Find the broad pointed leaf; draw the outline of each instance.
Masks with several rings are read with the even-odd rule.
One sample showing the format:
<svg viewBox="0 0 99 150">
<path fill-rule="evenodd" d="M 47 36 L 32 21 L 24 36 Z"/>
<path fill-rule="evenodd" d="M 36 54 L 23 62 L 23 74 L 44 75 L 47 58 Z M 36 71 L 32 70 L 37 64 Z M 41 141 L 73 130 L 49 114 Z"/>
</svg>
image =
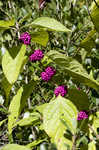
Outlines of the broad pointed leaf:
<svg viewBox="0 0 99 150">
<path fill-rule="evenodd" d="M 39 27 L 44 28 L 45 28 L 50 31 L 64 32 L 70 32 L 70 30 L 66 28 L 66 27 L 56 20 L 52 18 L 48 17 L 42 17 L 38 18 L 32 22 L 33 23 L 26 26 L 26 27 L 30 26 L 34 28 L 38 27 L 41 28 Z"/>
<path fill-rule="evenodd" d="M 67 128 L 68 127 L 70 131 L 74 134 L 76 132 L 77 122 L 77 110 L 76 108 L 71 101 L 60 96 L 58 96 L 55 100 L 49 103 L 48 104 L 45 108 L 43 112 L 43 125 L 44 129 L 49 136 L 50 137 L 52 138 L 52 142 L 55 142 L 56 146 L 57 146 L 58 150 L 61 148 L 63 150 L 65 149 L 66 148 L 65 144 L 69 144 L 71 147 L 72 142 L 69 140 L 64 138 L 64 134 Z M 65 126 L 63 122 L 65 122 L 67 125 L 67 127 Z M 65 146 L 65 148 L 63 147 Z"/>
<path fill-rule="evenodd" d="M 84 84 L 97 90 L 98 92 L 99 90 L 99 82 L 98 82 L 92 78 L 90 76 L 83 67 L 82 64 L 81 64 L 76 60 L 70 57 L 65 56 L 65 55 L 60 53 L 56 51 L 50 51 L 47 55 L 51 58 L 52 58 L 53 61 L 65 72 L 70 76 L 77 80 L 77 82 L 79 82 L 84 83 Z"/>
</svg>

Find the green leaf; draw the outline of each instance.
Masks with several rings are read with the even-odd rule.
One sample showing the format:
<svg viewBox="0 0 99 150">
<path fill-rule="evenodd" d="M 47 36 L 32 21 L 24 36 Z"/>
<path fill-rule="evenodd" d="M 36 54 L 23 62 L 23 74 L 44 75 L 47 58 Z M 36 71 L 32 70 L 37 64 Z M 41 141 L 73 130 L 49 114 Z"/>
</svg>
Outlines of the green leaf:
<svg viewBox="0 0 99 150">
<path fill-rule="evenodd" d="M 43 113 L 43 112 L 46 107 L 48 103 L 44 103 L 44 104 L 38 106 L 37 105 L 35 109 L 41 113 Z"/>
<path fill-rule="evenodd" d="M 68 89 L 68 99 L 72 101 L 76 106 L 79 111 L 83 109 L 84 110 L 88 110 L 89 106 L 89 102 L 87 94 L 81 90 L 73 89 Z"/>
<path fill-rule="evenodd" d="M 70 76 L 74 78 L 77 82 L 83 83 L 88 86 L 93 88 L 98 91 L 99 91 L 99 83 L 97 81 L 90 77 L 86 71 L 83 67 L 82 64 L 81 64 L 76 60 L 70 57 L 65 56 L 65 55 L 60 53 L 56 51 L 51 51 L 47 54 L 53 61 L 54 62 L 65 72 Z"/>
<path fill-rule="evenodd" d="M 12 85 L 8 82 L 6 78 L 4 77 L 2 81 L 2 85 L 4 89 L 6 97 L 5 103 L 6 107 L 8 104 L 8 100 L 11 88 L 12 88 Z"/>
<path fill-rule="evenodd" d="M 42 17 L 38 18 L 32 22 L 32 23 L 26 26 L 24 27 L 26 27 L 30 26 L 35 28 L 37 27 L 41 28 L 39 27 L 45 28 L 49 31 L 65 32 L 70 32 L 70 30 L 66 28 L 66 27 L 56 20 L 52 18 L 48 17 Z"/>
<path fill-rule="evenodd" d="M 22 126 L 26 126 L 35 125 L 33 124 L 38 122 L 40 118 L 40 114 L 35 112 L 33 113 L 32 114 L 31 112 L 30 117 L 26 118 L 24 118 L 16 122 L 15 127 L 17 125 Z"/>
<path fill-rule="evenodd" d="M 26 101 L 30 95 L 34 90 L 37 84 L 36 83 L 34 80 L 31 80 L 30 82 L 23 87 L 23 93 L 21 99 L 21 103 L 20 112 L 21 112 L 26 104 Z"/>
<path fill-rule="evenodd" d="M 96 150 L 96 143 L 95 145 L 94 141 L 93 141 L 89 143 L 88 146 L 88 150 Z"/>
<path fill-rule="evenodd" d="M 39 44 L 43 46 L 46 46 L 48 42 L 49 38 L 48 32 L 44 31 L 36 31 L 38 32 L 33 32 L 35 33 L 31 34 L 31 41 Z"/>
<path fill-rule="evenodd" d="M 99 110 L 97 113 L 96 111 L 96 116 L 93 117 L 93 125 L 92 126 L 95 132 L 98 134 L 97 132 L 97 128 L 99 128 Z"/>
<path fill-rule="evenodd" d="M 26 46 L 24 45 L 23 44 L 19 52 L 15 58 L 12 58 L 9 52 L 7 50 L 6 52 L 4 56 L 3 55 L 2 65 L 3 71 L 5 75 L 5 76 L 10 84 L 13 84 L 17 79 L 19 74 L 24 61 L 25 55 L 24 57 L 26 50 Z"/>
<path fill-rule="evenodd" d="M 12 133 L 12 129 L 17 119 L 18 119 L 20 107 L 20 103 L 23 90 L 22 86 L 18 91 L 17 93 L 13 98 L 11 102 L 9 107 L 9 111 L 10 115 L 8 117 L 8 131 L 10 135 Z"/>
<path fill-rule="evenodd" d="M 95 35 L 96 31 L 95 30 L 91 30 L 88 34 L 86 38 L 85 39 L 81 41 L 80 46 L 80 47 L 84 48 L 89 52 L 91 52 L 91 49 L 95 47 Z"/>
<path fill-rule="evenodd" d="M 65 150 L 66 148 L 64 144 L 65 144 L 65 143 L 70 145 L 71 147 L 72 142 L 65 138 L 64 139 L 64 134 L 67 128 L 66 127 L 63 123 L 62 120 L 66 123 L 73 135 L 76 131 L 77 125 L 77 110 L 76 108 L 71 101 L 60 96 L 58 96 L 55 100 L 49 103 L 45 108 L 43 112 L 43 127 L 46 132 L 49 136 L 50 138 L 51 136 L 53 143 L 54 141 L 58 149 L 59 150 L 61 147 L 61 150 Z"/>
<path fill-rule="evenodd" d="M 5 120 L 0 121 L 0 128 L 3 124 L 3 123 L 8 119 L 3 119 Z"/>
<path fill-rule="evenodd" d="M 9 144 L 1 148 L 1 150 L 30 150 L 28 147 L 16 144 Z"/>
<path fill-rule="evenodd" d="M 32 125 L 36 122 L 37 122 L 39 118 L 35 117 L 30 117 L 22 119 L 15 124 L 16 127 L 16 125 L 23 126 L 28 126 Z"/>
<path fill-rule="evenodd" d="M 31 143 L 30 142 L 27 146 L 26 144 L 26 147 L 31 148 L 32 148 L 41 143 L 47 140 L 44 139 L 42 140 L 36 140 Z"/>
<path fill-rule="evenodd" d="M 94 24 L 97 31 L 99 32 L 99 7 L 96 6 L 95 2 L 93 2 L 91 8 L 91 14 L 92 20 Z M 99 6 L 99 0 L 96 0 L 97 5 Z"/>
<path fill-rule="evenodd" d="M 0 20 L 0 28 L 6 28 L 6 29 L 10 28 L 10 27 L 15 25 L 15 19 L 13 19 L 8 21 Z"/>
</svg>

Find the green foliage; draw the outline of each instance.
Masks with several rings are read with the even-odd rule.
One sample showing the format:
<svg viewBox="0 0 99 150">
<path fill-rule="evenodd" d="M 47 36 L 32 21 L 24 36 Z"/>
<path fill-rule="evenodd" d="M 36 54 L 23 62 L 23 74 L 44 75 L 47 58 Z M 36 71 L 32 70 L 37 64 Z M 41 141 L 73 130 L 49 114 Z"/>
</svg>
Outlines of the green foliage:
<svg viewBox="0 0 99 150">
<path fill-rule="evenodd" d="M 82 41 L 81 40 L 80 46 L 84 48 L 89 52 L 91 52 L 92 48 L 96 47 L 95 46 L 95 35 L 96 31 L 94 30 L 93 30 L 89 32 L 86 38 Z"/>
<path fill-rule="evenodd" d="M 2 124 L 8 119 L 3 119 L 5 120 L 0 121 L 0 126 L 4 125 Z"/>
<path fill-rule="evenodd" d="M 38 28 L 42 27 L 40 28 L 45 28 L 45 31 L 47 29 L 49 31 L 65 32 L 70 32 L 70 30 L 68 29 L 63 25 L 59 22 L 52 18 L 46 17 L 41 17 L 37 19 L 32 22 L 32 24 L 26 26 L 26 27 L 30 26 L 34 28 L 38 27 Z"/>
<path fill-rule="evenodd" d="M 16 144 L 9 144 L 5 146 L 0 150 L 14 150 L 12 149 L 16 150 L 18 149 L 21 150 L 30 150 L 30 149 L 24 146 L 23 146 Z"/>
<path fill-rule="evenodd" d="M 88 145 L 88 150 L 96 150 L 96 147 L 94 142 L 90 142 Z"/>
<path fill-rule="evenodd" d="M 89 85 L 88 86 L 93 88 L 98 91 L 99 89 L 99 83 L 91 77 L 90 76 L 83 67 L 82 64 L 81 64 L 76 60 L 70 57 L 67 57 L 67 56 L 56 51 L 50 51 L 47 55 L 51 58 L 52 58 L 53 61 L 58 65 L 59 65 L 60 68 L 65 72 L 69 74 L 69 76 L 73 77 L 75 79 L 79 82 L 84 83 L 85 85 Z"/>
<path fill-rule="evenodd" d="M 23 90 L 22 86 L 18 91 L 17 93 L 13 98 L 10 104 L 9 109 L 8 123 L 8 129 L 10 135 L 12 132 L 13 127 L 18 118 L 19 114 L 20 107 L 20 103 Z"/>
<path fill-rule="evenodd" d="M 68 89 L 68 96 L 69 94 L 68 99 L 70 100 L 74 103 L 78 110 L 81 111 L 83 107 L 84 110 L 88 110 L 89 106 L 89 100 L 87 94 L 81 90 L 73 89 Z"/>
<path fill-rule="evenodd" d="M 1 29 L 4 30 L 11 28 L 10 27 L 15 25 L 15 19 L 13 19 L 8 21 L 0 20 L 0 31 Z"/>
<path fill-rule="evenodd" d="M 7 50 L 4 56 L 3 55 L 2 65 L 5 76 L 10 84 L 13 84 L 17 79 L 19 75 L 25 56 L 26 48 L 25 44 L 24 46 L 23 44 L 19 52 L 15 58 L 13 59 Z"/>
<path fill-rule="evenodd" d="M 49 38 L 49 36 L 47 32 L 45 31 L 40 31 L 32 33 L 31 38 L 32 36 L 32 42 L 35 42 L 43 46 L 46 46 L 48 42 Z"/>
<path fill-rule="evenodd" d="M 0 90 L 0 97 L 5 101 L 0 104 L 0 142 L 1 150 L 30 150 L 34 149 L 41 150 L 74 150 L 78 149 L 85 150 L 96 150 L 99 145 L 99 114 L 98 110 L 99 98 L 99 5 L 99 0 L 90 1 L 64 0 L 56 0 L 46 4 L 42 10 L 38 8 L 39 6 L 37 0 L 17 0 L 15 1 L 11 0 L 5 1 L 1 0 L 0 5 L 0 81 L 1 85 Z M 41 74 L 48 66 L 52 66 L 56 71 L 53 77 L 47 82 L 41 79 Z M 43 50 L 44 56 L 42 60 L 30 62 L 29 57 L 35 49 L 39 49 Z M 67 94 L 63 97 L 61 96 L 55 97 L 54 90 L 58 85 L 63 85 L 67 86 Z M 23 32 L 28 32 L 31 37 L 31 43 L 28 45 L 21 45 L 22 41 L 18 39 Z M 83 120 L 77 120 L 78 112 L 86 110 L 88 114 L 88 118 Z"/>
<path fill-rule="evenodd" d="M 56 143 L 58 149 L 62 148 L 61 149 L 63 150 L 65 146 L 64 145 L 65 143 L 70 145 L 71 147 L 71 142 L 65 139 L 64 136 L 64 131 L 65 133 L 66 129 L 69 129 L 72 134 L 76 133 L 77 123 L 77 110 L 75 106 L 67 99 L 63 98 L 60 96 L 57 97 L 57 98 L 48 104 L 45 108 L 43 112 L 43 125 L 44 129 L 47 133 L 52 139 L 52 141 Z M 63 123 L 63 122 L 67 124 L 65 126 Z"/>
<path fill-rule="evenodd" d="M 23 126 L 29 126 L 33 124 L 37 123 L 40 117 L 41 116 L 37 113 L 33 113 L 30 117 L 26 118 L 24 118 L 16 122 L 15 127 L 16 125 Z"/>
<path fill-rule="evenodd" d="M 99 0 L 98 0 L 96 1 L 97 5 L 94 3 L 92 4 L 91 9 L 91 14 L 92 20 L 94 24 L 97 31 L 99 32 L 99 22 L 98 24 L 99 20 L 99 7 L 96 6 L 99 5 Z"/>
</svg>

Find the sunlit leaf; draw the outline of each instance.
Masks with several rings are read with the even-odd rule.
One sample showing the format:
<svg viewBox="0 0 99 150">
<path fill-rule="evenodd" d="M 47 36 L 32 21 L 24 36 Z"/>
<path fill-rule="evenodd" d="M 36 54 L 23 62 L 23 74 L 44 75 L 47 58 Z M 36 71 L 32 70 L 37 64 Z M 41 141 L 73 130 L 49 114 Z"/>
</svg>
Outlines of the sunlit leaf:
<svg viewBox="0 0 99 150">
<path fill-rule="evenodd" d="M 66 27 L 56 20 L 52 18 L 46 17 L 41 17 L 39 18 L 38 18 L 32 22 L 33 23 L 26 26 L 26 27 L 30 26 L 34 28 L 38 27 L 45 28 L 50 31 L 64 32 L 70 32 L 70 30 L 66 28 Z"/>
<path fill-rule="evenodd" d="M 12 132 L 13 127 L 17 119 L 18 119 L 20 107 L 20 103 L 23 90 L 22 86 L 18 91 L 17 93 L 13 98 L 10 104 L 9 109 L 8 123 L 8 129 L 10 135 Z"/>
<path fill-rule="evenodd" d="M 76 60 L 70 57 L 65 56 L 65 55 L 53 50 L 54 51 L 51 51 L 47 54 L 53 61 L 54 62 L 65 72 L 70 76 L 74 78 L 77 82 L 84 83 L 84 84 L 97 90 L 98 92 L 99 90 L 99 82 L 98 82 L 90 77 L 86 71 L 83 67 L 82 64 L 81 64 Z"/>
<path fill-rule="evenodd" d="M 94 141 L 93 141 L 89 143 L 88 146 L 88 150 L 96 150 L 96 143 L 95 145 Z"/>
<path fill-rule="evenodd" d="M 45 108 L 43 112 L 43 125 L 44 129 L 49 136 L 50 137 L 52 138 L 52 141 L 56 143 L 58 150 L 61 148 L 63 150 L 66 148 L 66 145 L 64 149 L 64 145 L 65 143 L 70 145 L 71 147 L 72 142 L 69 140 L 64 138 L 64 134 L 67 128 L 68 127 L 69 129 L 72 133 L 73 135 L 76 131 L 77 125 L 77 110 L 76 108 L 71 101 L 60 96 L 57 97 L 57 98 L 48 104 Z M 63 123 L 64 122 L 67 124 L 65 126 Z M 67 126 L 66 128 L 66 126 L 67 125 Z"/>
<path fill-rule="evenodd" d="M 9 27 L 14 26 L 15 22 L 15 19 L 11 19 L 13 20 L 4 21 L 6 20 L 0 20 L 0 28 L 4 28 L 8 29 Z"/>
<path fill-rule="evenodd" d="M 21 68 L 23 64 L 26 50 L 26 46 L 24 45 L 23 44 L 19 52 L 15 58 L 12 58 L 9 52 L 7 50 L 4 56 L 3 57 L 2 63 L 3 71 L 5 75 L 5 76 L 10 84 L 12 84 L 16 81 L 21 70 Z"/>
</svg>

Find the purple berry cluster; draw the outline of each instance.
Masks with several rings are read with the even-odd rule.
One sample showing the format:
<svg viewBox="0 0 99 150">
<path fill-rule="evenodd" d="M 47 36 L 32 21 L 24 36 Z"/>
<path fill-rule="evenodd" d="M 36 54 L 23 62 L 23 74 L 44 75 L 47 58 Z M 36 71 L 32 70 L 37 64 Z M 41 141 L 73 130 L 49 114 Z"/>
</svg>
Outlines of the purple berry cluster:
<svg viewBox="0 0 99 150">
<path fill-rule="evenodd" d="M 49 66 L 49 67 L 46 68 L 44 73 L 43 71 L 41 74 L 41 76 L 42 80 L 43 80 L 47 82 L 52 78 L 56 71 L 55 70 L 55 69 Z"/>
<path fill-rule="evenodd" d="M 25 45 L 29 45 L 31 41 L 31 37 L 29 33 L 27 32 L 25 32 L 21 34 L 19 40 L 21 40 Z"/>
<path fill-rule="evenodd" d="M 81 110 L 78 114 L 77 120 L 81 120 L 89 118 L 88 117 L 88 112 L 84 110 L 82 112 Z"/>
<path fill-rule="evenodd" d="M 67 87 L 63 85 L 60 86 L 58 86 L 54 91 L 54 95 L 55 93 L 56 97 L 60 94 L 61 96 L 65 96 L 67 93 Z"/>
<path fill-rule="evenodd" d="M 35 50 L 33 54 L 29 57 L 30 59 L 30 61 L 40 61 L 44 56 L 43 52 L 41 51 L 43 50 L 38 49 L 36 50 Z"/>
</svg>

